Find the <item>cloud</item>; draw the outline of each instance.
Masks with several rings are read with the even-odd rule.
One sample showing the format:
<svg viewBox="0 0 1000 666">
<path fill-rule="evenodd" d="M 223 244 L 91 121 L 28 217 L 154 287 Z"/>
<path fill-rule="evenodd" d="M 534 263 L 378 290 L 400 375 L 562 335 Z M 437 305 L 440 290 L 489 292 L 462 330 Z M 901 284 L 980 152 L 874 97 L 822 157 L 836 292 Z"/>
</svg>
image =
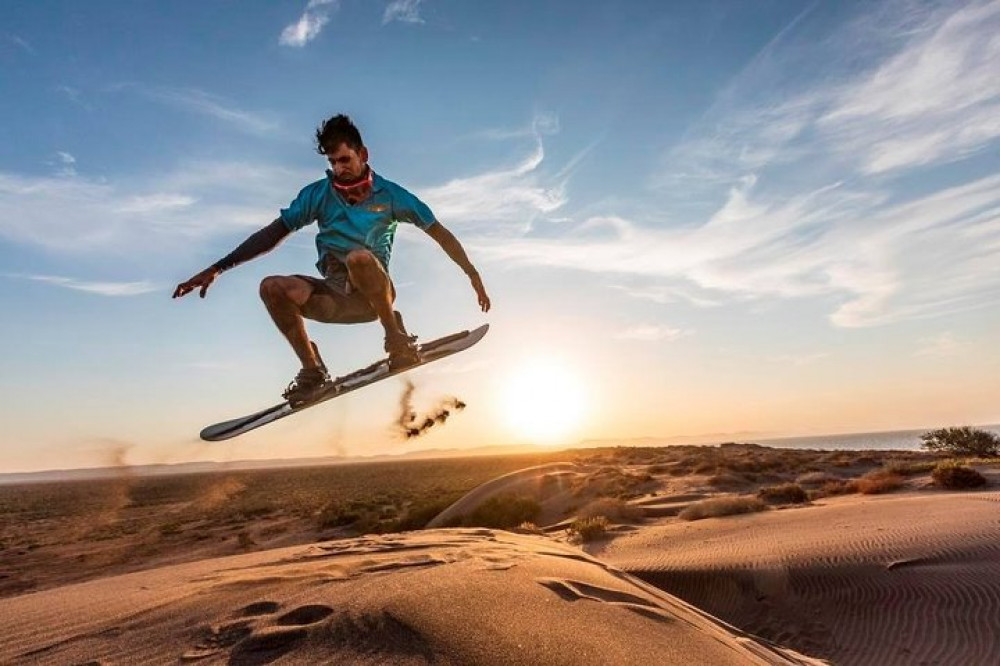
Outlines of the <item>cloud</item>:
<svg viewBox="0 0 1000 666">
<path fill-rule="evenodd" d="M 618 332 L 615 336 L 616 339 L 649 342 L 672 341 L 684 336 L 691 334 L 691 331 L 662 325 L 656 325 L 644 324 L 631 327 Z"/>
<path fill-rule="evenodd" d="M 393 21 L 397 21 L 414 24 L 421 24 L 425 21 L 419 16 L 419 10 L 422 0 L 392 0 L 386 7 L 382 21 L 383 25 L 387 24 Z"/>
<path fill-rule="evenodd" d="M 966 346 L 955 338 L 954 334 L 950 332 L 946 332 L 934 337 L 925 338 L 920 341 L 920 348 L 913 354 L 916 356 L 951 357 L 956 355 Z"/>
<path fill-rule="evenodd" d="M 1000 60 L 1000 2 L 972 2 L 948 14 L 935 13 L 915 29 L 916 35 L 904 48 L 872 71 L 835 91 L 830 107 L 818 118 L 816 126 L 843 150 L 860 156 L 862 172 L 870 174 L 956 159 L 981 149 L 1000 135 L 1000 78 L 997 74 L 997 64 Z"/>
<path fill-rule="evenodd" d="M 771 361 L 782 364 L 790 364 L 796 366 L 804 366 L 811 365 L 831 355 L 827 352 L 817 352 L 815 353 L 793 354 L 787 354 L 770 357 Z"/>
<path fill-rule="evenodd" d="M 10 42 L 14 44 L 29 54 L 33 55 L 37 52 L 32 45 L 25 39 L 17 35 L 11 34 L 9 37 Z"/>
<path fill-rule="evenodd" d="M 286 204 L 303 184 L 316 179 L 316 173 L 310 170 L 296 170 L 253 163 L 225 162 L 189 162 L 180 164 L 173 170 L 109 181 L 80 175 L 55 177 L 26 176 L 0 171 L 0 238 L 69 255 L 134 256 L 137 251 L 147 253 L 152 246 L 161 254 L 189 248 L 193 239 L 230 234 L 260 227 L 276 217 L 278 208 Z"/>
<path fill-rule="evenodd" d="M 611 213 L 567 223 L 563 238 L 494 238 L 481 241 L 476 250 L 500 262 L 562 267 L 628 278 L 627 294 L 664 303 L 677 298 L 699 305 L 737 301 L 810 298 L 828 305 L 830 323 L 840 327 L 874 326 L 904 320 L 939 316 L 996 303 L 1000 280 L 1000 175 L 932 169 L 993 146 L 1000 137 L 1000 78 L 994 75 L 1000 51 L 1000 1 L 913 7 L 905 2 L 863 9 L 879 16 L 863 15 L 831 32 L 828 23 L 803 15 L 760 53 L 667 155 L 664 169 L 652 180 L 665 222 L 644 223 Z"/>
<path fill-rule="evenodd" d="M 715 307 L 721 305 L 721 301 L 716 297 L 711 296 L 694 286 L 685 286 L 677 285 L 673 286 L 659 285 L 635 286 L 612 285 L 611 287 L 622 292 L 629 297 L 641 300 L 646 300 L 661 304 L 681 302 L 686 302 L 699 307 Z"/>
<path fill-rule="evenodd" d="M 310 0 L 303 13 L 297 21 L 285 27 L 279 38 L 279 43 L 286 46 L 302 47 L 317 37 L 329 20 L 332 13 L 339 9 L 339 0 Z"/>
<path fill-rule="evenodd" d="M 57 164 L 59 167 L 56 174 L 63 177 L 72 177 L 77 175 L 75 164 L 76 164 L 76 158 L 70 153 L 62 151 L 57 151 Z"/>
<path fill-rule="evenodd" d="M 7 277 L 20 278 L 40 282 L 70 289 L 98 295 L 115 297 L 139 295 L 156 291 L 160 291 L 163 287 L 146 281 L 130 282 L 103 282 L 85 281 L 67 277 L 47 275 L 8 275 Z"/>
<path fill-rule="evenodd" d="M 545 157 L 541 126 L 551 130 L 553 120 L 539 121 L 536 117 L 526 135 L 533 138 L 534 148 L 522 161 L 510 167 L 501 168 L 471 176 L 454 179 L 441 185 L 419 188 L 418 193 L 442 220 L 457 220 L 469 230 L 476 230 L 485 235 L 511 236 L 531 230 L 532 221 L 540 215 L 552 213 L 562 207 L 567 201 L 565 186 L 568 176 L 567 170 L 550 177 L 540 170 Z"/>
<path fill-rule="evenodd" d="M 839 187 L 801 194 L 787 201 L 758 203 L 749 184 L 732 190 L 725 205 L 705 223 L 693 229 L 648 228 L 619 218 L 589 220 L 578 226 L 570 237 L 555 239 L 521 238 L 479 242 L 479 251 L 502 263 L 519 263 L 654 278 L 678 295 L 707 292 L 709 301 L 738 298 L 826 296 L 840 301 L 829 317 L 833 324 L 845 327 L 870 326 L 903 319 L 930 316 L 967 308 L 1000 289 L 1000 263 L 993 258 L 1000 247 L 1000 175 L 934 193 L 902 204 L 888 205 Z"/>
<path fill-rule="evenodd" d="M 235 107 L 229 101 L 206 91 L 190 88 L 153 87 L 137 84 L 121 84 L 115 89 L 135 89 L 148 98 L 191 112 L 210 117 L 223 122 L 230 127 L 254 134 L 261 135 L 272 134 L 280 128 L 278 123 L 255 114 Z"/>
</svg>

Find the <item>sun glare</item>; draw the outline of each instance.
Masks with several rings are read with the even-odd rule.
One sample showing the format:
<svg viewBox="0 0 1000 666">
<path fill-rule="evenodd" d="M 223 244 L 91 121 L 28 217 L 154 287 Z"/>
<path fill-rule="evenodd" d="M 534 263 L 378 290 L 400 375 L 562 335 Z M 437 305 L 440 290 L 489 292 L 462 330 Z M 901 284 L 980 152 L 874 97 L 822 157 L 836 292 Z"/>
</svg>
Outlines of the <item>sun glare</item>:
<svg viewBox="0 0 1000 666">
<path fill-rule="evenodd" d="M 584 414 L 585 394 L 582 382 L 576 374 L 560 363 L 550 360 L 537 360 L 521 364 L 513 369 L 506 383 L 504 397 L 504 411 L 507 422 L 517 436 L 541 444 L 551 444 L 558 443 L 573 434 L 580 425 Z"/>
</svg>

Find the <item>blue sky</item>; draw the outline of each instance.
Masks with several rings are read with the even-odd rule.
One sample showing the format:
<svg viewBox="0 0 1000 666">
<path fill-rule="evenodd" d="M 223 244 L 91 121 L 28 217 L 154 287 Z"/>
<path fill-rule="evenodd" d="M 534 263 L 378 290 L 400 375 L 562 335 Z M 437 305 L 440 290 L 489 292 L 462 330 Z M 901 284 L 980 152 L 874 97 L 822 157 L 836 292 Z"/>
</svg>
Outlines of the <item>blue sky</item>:
<svg viewBox="0 0 1000 666">
<path fill-rule="evenodd" d="M 530 441 L 544 429 L 519 426 L 517 396 L 538 389 L 562 427 L 559 444 L 585 439 L 736 433 L 766 436 L 998 422 L 1000 242 L 1000 41 L 1000 2 L 468 2 L 437 0 L 299 0 L 265 3 L 41 2 L 0 7 L 0 287 L 2 360 L 0 466 L 9 471 L 133 462 L 375 453 Z M 493 296 L 494 310 L 484 318 L 462 273 L 416 228 L 399 231 L 391 269 L 410 328 L 426 339 L 489 320 L 492 333 L 475 350 L 412 374 L 422 406 L 458 394 L 470 407 L 418 443 L 401 441 L 392 430 L 402 384 L 389 381 L 227 444 L 204 445 L 196 439 L 201 426 L 271 404 L 298 368 L 257 299 L 257 284 L 265 275 L 309 272 L 315 259 L 310 230 L 301 231 L 272 253 L 222 276 L 205 300 L 168 298 L 174 285 L 228 252 L 249 233 L 265 224 L 326 166 L 311 146 L 315 125 L 334 112 L 348 112 L 361 127 L 376 171 L 416 192 L 465 244 Z M 381 354 L 377 325 L 310 328 L 333 372 L 345 372 Z"/>
</svg>

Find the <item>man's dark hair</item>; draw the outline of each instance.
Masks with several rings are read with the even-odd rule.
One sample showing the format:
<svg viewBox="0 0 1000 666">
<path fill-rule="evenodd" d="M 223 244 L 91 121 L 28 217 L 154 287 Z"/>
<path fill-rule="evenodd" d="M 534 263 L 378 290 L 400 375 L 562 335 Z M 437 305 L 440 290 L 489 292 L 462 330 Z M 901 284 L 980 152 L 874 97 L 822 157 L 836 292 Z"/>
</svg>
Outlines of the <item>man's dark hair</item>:
<svg viewBox="0 0 1000 666">
<path fill-rule="evenodd" d="M 338 114 L 324 121 L 316 132 L 317 152 L 324 155 L 327 150 L 335 150 L 340 144 L 344 144 L 356 151 L 360 151 L 364 146 L 360 133 L 349 117 L 343 114 Z"/>
</svg>

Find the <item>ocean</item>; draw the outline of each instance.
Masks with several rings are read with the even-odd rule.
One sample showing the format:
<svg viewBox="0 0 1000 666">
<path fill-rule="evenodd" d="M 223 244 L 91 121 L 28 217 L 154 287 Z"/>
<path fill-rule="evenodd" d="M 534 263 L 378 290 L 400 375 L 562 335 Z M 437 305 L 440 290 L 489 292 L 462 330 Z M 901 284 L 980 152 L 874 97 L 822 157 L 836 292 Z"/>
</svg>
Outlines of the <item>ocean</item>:
<svg viewBox="0 0 1000 666">
<path fill-rule="evenodd" d="M 754 440 L 758 444 L 780 448 L 851 450 L 921 450 L 921 435 L 935 428 L 925 429 L 843 434 Z M 1000 435 L 1000 425 L 973 426 Z"/>
</svg>

